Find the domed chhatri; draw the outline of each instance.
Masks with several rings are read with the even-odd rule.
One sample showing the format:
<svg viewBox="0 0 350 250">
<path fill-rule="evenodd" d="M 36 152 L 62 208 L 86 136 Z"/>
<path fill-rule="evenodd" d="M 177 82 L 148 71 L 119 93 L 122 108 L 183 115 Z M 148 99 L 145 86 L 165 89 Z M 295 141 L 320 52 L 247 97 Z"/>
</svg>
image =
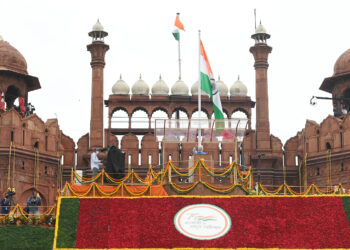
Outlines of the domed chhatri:
<svg viewBox="0 0 350 250">
<path fill-rule="evenodd" d="M 172 87 L 171 90 L 172 95 L 187 96 L 188 96 L 189 90 L 188 86 L 185 83 L 185 82 L 180 79 L 176 81 Z"/>
<path fill-rule="evenodd" d="M 100 22 L 98 18 L 97 22 L 93 25 L 92 31 L 104 31 L 104 28 Z"/>
<path fill-rule="evenodd" d="M 159 79 L 152 87 L 152 95 L 163 96 L 167 96 L 169 92 L 169 88 L 160 75 Z"/>
<path fill-rule="evenodd" d="M 344 52 L 344 53 L 340 55 L 336 62 L 334 66 L 334 72 L 333 76 L 341 75 L 350 73 L 350 49 L 349 49 Z"/>
<path fill-rule="evenodd" d="M 147 83 L 146 82 L 142 80 L 141 74 L 140 73 L 140 77 L 138 81 L 136 81 L 132 87 L 132 94 L 135 95 L 149 95 L 149 87 Z"/>
<path fill-rule="evenodd" d="M 123 80 L 121 75 L 120 74 L 120 79 L 113 85 L 112 89 L 112 93 L 116 95 L 128 95 L 130 91 L 130 88 L 127 83 Z"/>
<path fill-rule="evenodd" d="M 240 80 L 239 75 L 238 78 L 236 82 L 234 82 L 230 88 L 230 95 L 233 96 L 247 96 L 247 88 L 243 82 L 241 81 Z"/>
<path fill-rule="evenodd" d="M 219 92 L 219 95 L 222 96 L 228 96 L 228 88 L 226 84 L 220 79 L 220 76 L 218 76 L 218 80 L 216 81 L 216 85 Z"/>
<path fill-rule="evenodd" d="M 96 41 L 103 42 L 105 37 L 109 36 L 108 35 L 108 32 L 104 31 L 104 28 L 98 19 L 96 23 L 93 25 L 92 30 L 92 31 L 87 34 L 91 37 L 92 37 L 93 42 Z"/>
<path fill-rule="evenodd" d="M 191 87 L 191 92 L 192 96 L 198 96 L 198 81 L 196 81 L 196 83 L 195 81 Z M 201 91 L 201 95 L 207 95 L 202 89 Z"/>
<path fill-rule="evenodd" d="M 0 39 L 0 69 L 3 70 L 7 70 L 26 75 L 28 74 L 27 69 L 27 63 L 25 59 L 21 53 L 7 42 L 2 39 Z"/>
<path fill-rule="evenodd" d="M 265 28 L 261 23 L 261 20 L 260 23 L 256 28 L 255 33 L 250 37 L 253 39 L 254 39 L 256 44 L 266 44 L 266 41 L 271 37 L 269 33 L 268 35 L 267 32 Z"/>
</svg>

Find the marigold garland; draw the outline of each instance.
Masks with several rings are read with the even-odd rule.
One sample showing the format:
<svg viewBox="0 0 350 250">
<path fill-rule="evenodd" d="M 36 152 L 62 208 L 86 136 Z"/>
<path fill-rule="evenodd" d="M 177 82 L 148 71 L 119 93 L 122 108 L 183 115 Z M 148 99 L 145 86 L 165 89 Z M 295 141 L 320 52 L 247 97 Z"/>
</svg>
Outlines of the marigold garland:
<svg viewBox="0 0 350 250">
<path fill-rule="evenodd" d="M 75 178 L 84 183 L 92 183 L 89 189 L 84 194 L 78 194 L 68 186 L 65 185 L 64 192 L 70 191 L 72 195 L 81 197 L 86 196 L 92 191 L 96 191 L 105 196 L 111 196 L 117 192 L 121 188 L 126 190 L 131 195 L 141 195 L 147 192 L 147 188 L 154 184 L 162 185 L 165 183 L 169 182 L 170 186 L 178 193 L 186 193 L 194 189 L 198 183 L 202 183 L 206 188 L 219 193 L 226 193 L 232 191 L 236 186 L 241 188 L 245 193 L 254 193 L 268 195 L 288 195 L 311 195 L 344 194 L 341 184 L 329 190 L 323 190 L 312 183 L 304 192 L 295 192 L 290 186 L 283 184 L 273 190 L 269 190 L 260 183 L 258 183 L 256 191 L 252 190 L 253 182 L 252 168 L 251 167 L 246 171 L 241 171 L 238 165 L 234 162 L 224 168 L 220 168 L 220 173 L 217 173 L 218 169 L 214 169 L 209 166 L 201 159 L 198 159 L 191 167 L 183 169 L 174 165 L 170 160 L 162 171 L 156 172 L 150 165 L 145 180 L 133 171 L 123 178 L 119 179 L 115 179 L 111 177 L 103 171 L 93 178 L 85 178 L 72 171 L 72 179 Z M 202 166 L 209 175 L 217 177 L 228 175 L 234 171 L 235 180 L 234 183 L 226 187 L 217 187 L 206 182 L 201 181 L 202 179 Z M 176 175 L 189 177 L 194 175 L 196 170 L 198 173 L 199 181 L 196 182 L 186 187 L 180 186 L 171 181 L 171 171 L 173 170 Z M 99 179 L 101 177 L 106 177 L 106 179 L 114 184 L 118 184 L 118 190 L 115 190 L 111 193 L 104 193 L 94 181 Z M 134 182 L 134 178 L 138 182 L 146 186 L 146 189 L 139 194 L 135 194 L 130 191 L 124 183 L 132 177 L 132 185 Z"/>
<path fill-rule="evenodd" d="M 150 186 L 151 185 L 146 186 L 145 190 L 139 193 L 134 193 L 128 189 L 126 185 L 124 184 L 122 184 L 124 189 L 128 192 L 126 193 L 128 193 L 133 196 L 140 196 L 144 195 L 148 190 L 149 192 Z"/>
<path fill-rule="evenodd" d="M 128 180 L 129 180 L 130 176 L 131 178 L 132 173 L 128 173 L 128 175 L 120 179 L 117 179 L 113 178 L 107 173 L 103 171 L 104 175 L 106 178 L 108 180 L 115 184 L 120 184 Z"/>
<path fill-rule="evenodd" d="M 173 187 L 177 192 L 182 193 L 187 193 L 194 189 L 197 185 L 198 185 L 199 181 L 197 181 L 192 184 L 192 185 L 184 187 L 180 186 L 173 182 L 168 183 L 171 185 L 172 189 Z"/>
<path fill-rule="evenodd" d="M 118 192 L 121 188 L 123 184 L 121 184 L 117 186 L 115 190 L 110 193 L 107 193 L 103 191 L 102 190 L 99 186 L 100 185 L 96 185 L 96 189 L 98 192 L 99 193 L 103 195 L 104 196 L 112 196 Z"/>
<path fill-rule="evenodd" d="M 230 167 L 231 168 L 229 168 L 225 171 L 221 173 L 216 173 L 211 171 L 205 163 L 204 165 L 201 161 L 201 166 L 203 166 L 203 167 L 206 171 L 208 173 L 211 175 L 216 177 L 223 176 L 231 172 L 234 166 L 234 164 L 231 164 Z"/>
</svg>

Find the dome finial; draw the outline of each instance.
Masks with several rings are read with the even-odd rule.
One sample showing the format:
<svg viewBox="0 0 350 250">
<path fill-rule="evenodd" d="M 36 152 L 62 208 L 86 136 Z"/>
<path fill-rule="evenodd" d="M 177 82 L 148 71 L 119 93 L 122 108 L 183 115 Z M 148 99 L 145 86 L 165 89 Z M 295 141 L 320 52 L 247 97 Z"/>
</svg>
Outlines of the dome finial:
<svg viewBox="0 0 350 250">
<path fill-rule="evenodd" d="M 218 79 L 220 82 L 221 78 L 220 80 L 220 75 L 218 75 Z"/>
<path fill-rule="evenodd" d="M 122 80 L 122 74 L 120 74 L 120 80 Z"/>
<path fill-rule="evenodd" d="M 160 73 L 159 78 L 159 80 L 162 80 L 162 77 Z"/>
<path fill-rule="evenodd" d="M 142 76 L 140 72 L 139 79 L 140 81 L 142 78 Z"/>
<path fill-rule="evenodd" d="M 179 74 L 178 80 L 181 80 L 181 75 Z"/>
<path fill-rule="evenodd" d="M 236 80 L 240 80 L 240 75 L 238 73 L 238 79 Z"/>
</svg>

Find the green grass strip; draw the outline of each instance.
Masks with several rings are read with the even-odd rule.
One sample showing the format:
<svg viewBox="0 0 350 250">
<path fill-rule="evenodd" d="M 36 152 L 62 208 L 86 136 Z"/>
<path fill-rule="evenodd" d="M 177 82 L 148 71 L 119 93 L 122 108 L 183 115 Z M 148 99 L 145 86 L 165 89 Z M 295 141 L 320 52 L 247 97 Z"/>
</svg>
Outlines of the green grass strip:
<svg viewBox="0 0 350 250">
<path fill-rule="evenodd" d="M 30 249 L 43 250 L 52 249 L 54 234 L 54 228 L 45 228 L 38 226 L 32 226 L 27 225 L 23 226 L 0 226 L 0 249 L 17 249 L 15 250 Z"/>
<path fill-rule="evenodd" d="M 75 248 L 76 235 L 78 223 L 79 208 L 80 202 L 79 198 L 72 198 L 66 199 L 62 198 L 61 201 L 58 224 L 57 244 L 56 247 L 59 248 Z"/>
<path fill-rule="evenodd" d="M 346 214 L 347 215 L 347 219 L 349 223 L 350 226 L 350 197 L 342 197 L 343 206 Z"/>
</svg>

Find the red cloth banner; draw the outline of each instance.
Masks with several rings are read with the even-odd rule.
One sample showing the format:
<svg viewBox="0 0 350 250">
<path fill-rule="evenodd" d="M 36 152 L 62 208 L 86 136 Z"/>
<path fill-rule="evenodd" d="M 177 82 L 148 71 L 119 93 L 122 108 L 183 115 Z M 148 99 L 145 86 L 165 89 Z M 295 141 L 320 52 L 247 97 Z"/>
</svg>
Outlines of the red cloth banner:
<svg viewBox="0 0 350 250">
<path fill-rule="evenodd" d="M 262 248 L 286 248 L 290 249 L 311 248 L 350 248 L 350 229 L 341 197 L 240 197 L 212 198 L 170 197 L 163 198 L 81 198 L 76 243 L 76 248 L 102 249 L 117 248 Z M 232 224 L 231 229 L 222 237 L 211 240 L 198 240 L 187 237 L 180 233 L 174 226 L 174 216 L 183 208 L 189 205 L 202 203 L 210 204 L 220 207 L 230 216 Z"/>
<path fill-rule="evenodd" d="M 1 92 L 0 93 L 0 110 L 4 110 L 5 108 L 5 104 L 4 99 Z"/>
<path fill-rule="evenodd" d="M 23 97 L 19 97 L 19 104 L 20 112 L 24 118 L 25 114 L 25 110 L 26 110 L 24 105 L 25 103 L 25 101 Z"/>
</svg>

